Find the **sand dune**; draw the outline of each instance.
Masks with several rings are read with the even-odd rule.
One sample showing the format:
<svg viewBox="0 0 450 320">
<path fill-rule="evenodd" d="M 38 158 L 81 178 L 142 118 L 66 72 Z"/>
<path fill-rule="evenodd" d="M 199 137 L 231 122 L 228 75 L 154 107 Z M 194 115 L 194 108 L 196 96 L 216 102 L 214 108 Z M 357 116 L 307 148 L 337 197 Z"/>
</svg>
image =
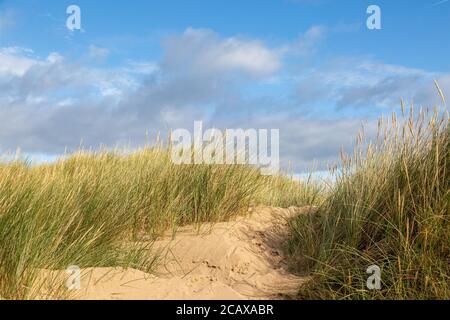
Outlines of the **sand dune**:
<svg viewBox="0 0 450 320">
<path fill-rule="evenodd" d="M 291 274 L 286 270 L 286 264 L 281 248 L 287 227 L 285 219 L 290 216 L 301 213 L 306 209 L 282 209 L 261 207 L 253 209 L 247 217 L 239 217 L 234 221 L 212 225 L 210 232 L 205 229 L 199 234 L 193 226 L 185 227 L 177 231 L 175 240 L 168 235 L 154 245 L 161 251 L 160 262 L 154 275 L 132 269 L 102 268 L 84 269 L 80 290 L 73 295 L 77 299 L 209 299 L 275 299 L 283 295 L 293 294 L 305 279 Z"/>
</svg>

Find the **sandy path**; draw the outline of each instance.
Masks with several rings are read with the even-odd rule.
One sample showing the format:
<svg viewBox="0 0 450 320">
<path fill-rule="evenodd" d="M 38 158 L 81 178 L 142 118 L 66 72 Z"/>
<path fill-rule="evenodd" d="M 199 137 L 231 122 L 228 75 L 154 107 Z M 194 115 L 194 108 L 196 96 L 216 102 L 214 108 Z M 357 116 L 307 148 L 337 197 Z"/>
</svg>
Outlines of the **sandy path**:
<svg viewBox="0 0 450 320">
<path fill-rule="evenodd" d="M 156 273 L 151 275 L 137 270 L 129 269 L 96 268 L 83 270 L 84 277 L 81 282 L 81 289 L 75 294 L 78 299 L 196 299 L 274 299 L 283 294 L 293 294 L 305 279 L 286 272 L 286 263 L 280 248 L 287 228 L 285 218 L 302 212 L 302 209 L 254 208 L 248 217 L 240 217 L 231 222 L 215 224 L 210 232 L 198 234 L 193 227 L 184 227 L 177 232 L 175 239 L 162 239 L 154 245 L 163 252 Z"/>
</svg>

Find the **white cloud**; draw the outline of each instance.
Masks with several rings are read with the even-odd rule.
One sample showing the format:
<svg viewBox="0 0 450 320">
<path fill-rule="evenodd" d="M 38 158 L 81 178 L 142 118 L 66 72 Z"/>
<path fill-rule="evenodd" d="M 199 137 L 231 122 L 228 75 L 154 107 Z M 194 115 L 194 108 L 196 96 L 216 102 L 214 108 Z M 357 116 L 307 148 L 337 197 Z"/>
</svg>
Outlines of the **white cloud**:
<svg viewBox="0 0 450 320">
<path fill-rule="evenodd" d="M 14 47 L 10 48 L 0 48 L 0 88 L 3 89 L 4 95 L 8 95 L 8 92 L 17 94 L 19 100 L 24 97 L 37 93 L 41 93 L 51 97 L 55 93 L 62 90 L 67 91 L 74 95 L 78 92 L 82 92 L 82 97 L 90 94 L 105 93 L 104 95 L 117 95 L 126 91 L 136 88 L 136 82 L 124 71 L 111 69 L 107 70 L 91 68 L 74 63 L 67 62 L 63 56 L 56 52 L 52 52 L 44 59 L 37 57 L 32 50 Z"/>
<path fill-rule="evenodd" d="M 324 26 L 320 25 L 316 25 L 311 27 L 302 34 L 294 41 L 285 45 L 282 50 L 285 54 L 294 54 L 304 56 L 313 54 L 317 49 L 318 44 L 325 38 L 328 29 Z"/>
<path fill-rule="evenodd" d="M 260 44 L 256 42 L 245 42 L 235 39 L 227 39 L 217 48 L 213 49 L 207 54 L 211 55 L 211 61 L 215 61 L 217 67 L 223 70 L 232 69 L 242 70 L 256 75 L 270 75 L 279 69 L 281 64 L 277 55 Z"/>
<path fill-rule="evenodd" d="M 369 57 L 359 57 L 357 58 L 340 58 L 306 70 L 296 79 L 298 89 L 296 94 L 297 102 L 304 106 L 313 106 L 325 103 L 333 105 L 338 108 L 356 107 L 371 110 L 377 107 L 390 110 L 399 107 L 401 98 L 407 101 L 412 101 L 419 105 L 429 107 L 440 102 L 433 83 L 436 78 L 444 91 L 450 94 L 449 74 L 429 71 L 384 63 Z"/>
<path fill-rule="evenodd" d="M 23 76 L 26 71 L 31 67 L 38 62 L 33 59 L 27 56 L 33 52 L 27 49 L 16 47 L 8 47 L 6 48 L 0 48 L 0 75 Z"/>
<path fill-rule="evenodd" d="M 236 37 L 224 38 L 220 38 L 218 34 L 210 30 L 188 28 L 181 36 L 175 36 L 165 39 L 163 46 L 165 50 L 165 54 L 164 65 L 168 68 L 175 68 L 195 73 L 204 73 L 208 74 L 232 72 L 242 72 L 243 74 L 258 77 L 264 77 L 269 76 L 281 68 L 281 58 L 277 50 L 270 49 L 261 42 L 256 40 L 243 39 Z"/>
<path fill-rule="evenodd" d="M 90 59 L 102 61 L 106 59 L 110 54 L 110 50 L 106 48 L 103 48 L 92 45 L 90 45 L 88 49 L 88 56 Z"/>
<path fill-rule="evenodd" d="M 51 53 L 45 58 L 37 57 L 31 50 L 20 48 L 0 48 L 0 119 L 9 119 L 0 125 L 0 149 L 15 150 L 19 145 L 25 152 L 55 154 L 78 147 L 81 139 L 88 146 L 127 144 L 134 146 L 145 141 L 146 129 L 154 136 L 159 132 L 163 136 L 176 127 L 191 128 L 194 120 L 202 120 L 211 127 L 224 128 L 279 128 L 281 132 L 281 153 L 284 166 L 289 160 L 297 171 L 311 167 L 315 158 L 322 163 L 336 161 L 340 147 L 350 150 L 362 119 L 360 116 L 332 116 L 322 113 L 316 118 L 307 115 L 305 105 L 313 108 L 331 104 L 336 107 L 365 107 L 373 111 L 376 107 L 397 106 L 400 97 L 413 98 L 418 102 L 432 101 L 436 95 L 433 86 L 434 78 L 438 79 L 444 92 L 450 94 L 450 75 L 388 64 L 366 57 L 337 59 L 316 66 L 303 55 L 313 52 L 327 31 L 321 27 L 314 27 L 286 46 L 271 47 L 256 39 L 246 39 L 238 36 L 225 38 L 210 30 L 188 29 L 181 34 L 164 39 L 162 43 L 163 54 L 161 61 L 128 61 L 121 67 L 106 69 L 88 67 L 79 62 L 68 61 L 61 54 Z M 368 116 L 370 133 L 376 122 Z M 249 86 L 256 92 L 248 95 Z"/>
<path fill-rule="evenodd" d="M 145 75 L 150 75 L 154 74 L 159 71 L 159 67 L 157 63 L 152 62 L 132 61 L 128 61 L 126 67 L 124 67 L 124 71 L 131 73 Z"/>
<path fill-rule="evenodd" d="M 49 64 L 55 64 L 62 63 L 64 61 L 64 57 L 60 54 L 56 52 L 51 52 L 48 56 L 46 60 Z"/>
</svg>

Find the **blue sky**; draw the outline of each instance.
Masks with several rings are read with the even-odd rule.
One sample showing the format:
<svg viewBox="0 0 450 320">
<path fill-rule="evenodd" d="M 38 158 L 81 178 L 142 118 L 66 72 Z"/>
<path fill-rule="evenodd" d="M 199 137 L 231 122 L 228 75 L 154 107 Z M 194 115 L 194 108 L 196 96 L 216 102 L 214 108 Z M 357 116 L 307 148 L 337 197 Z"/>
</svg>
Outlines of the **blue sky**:
<svg viewBox="0 0 450 320">
<path fill-rule="evenodd" d="M 87 45 L 95 43 L 101 46 L 117 48 L 111 60 L 119 64 L 122 58 L 139 59 L 157 58 L 160 54 L 159 39 L 166 34 L 182 32 L 188 27 L 212 29 L 226 38 L 240 34 L 274 43 L 291 40 L 314 25 L 325 25 L 334 33 L 325 46 L 328 54 L 372 54 L 391 63 L 413 67 L 437 69 L 447 72 L 450 68 L 450 63 L 447 58 L 450 50 L 448 35 L 450 12 L 450 3 L 442 3 L 438 6 L 439 0 L 405 0 L 383 1 L 348 0 L 344 2 L 336 0 L 268 0 L 263 2 L 255 0 L 237 1 L 215 0 L 188 0 L 148 1 L 136 0 L 131 4 L 123 1 L 93 0 L 95 1 L 7 0 L 1 3 L 2 9 L 9 8 L 15 10 L 15 29 L 1 36 L 2 45 L 31 47 L 37 52 L 59 51 L 75 57 Z M 67 38 L 67 31 L 64 26 L 67 18 L 65 10 L 69 4 L 77 4 L 82 8 L 84 33 Z M 382 9 L 383 31 L 372 32 L 365 28 L 366 9 L 369 4 L 378 4 Z M 131 47 L 126 49 L 121 48 L 121 39 Z"/>
<path fill-rule="evenodd" d="M 448 32 L 450 28 L 450 1 L 428 0 L 344 0 L 251 0 L 237 1 L 213 0 L 126 1 L 88 0 L 66 1 L 36 0 L 0 0 L 0 118 L 8 123 L 0 128 L 0 150 L 4 152 L 20 147 L 26 154 L 50 157 L 77 148 L 81 139 L 88 145 L 142 144 L 146 132 L 163 134 L 176 127 L 191 128 L 194 120 L 202 120 L 216 127 L 260 127 L 281 129 L 281 156 L 285 167 L 289 161 L 297 173 L 306 170 L 316 163 L 319 168 L 335 160 L 341 146 L 350 151 L 360 123 L 365 123 L 369 135 L 373 134 L 377 117 L 398 109 L 400 98 L 429 106 L 439 103 L 432 80 L 438 80 L 445 93 L 450 91 L 450 49 Z M 82 15 L 82 30 L 69 31 L 66 27 L 66 8 L 72 4 L 79 5 Z M 371 3 L 381 7 L 382 30 L 370 30 L 366 28 L 367 8 Z"/>
</svg>

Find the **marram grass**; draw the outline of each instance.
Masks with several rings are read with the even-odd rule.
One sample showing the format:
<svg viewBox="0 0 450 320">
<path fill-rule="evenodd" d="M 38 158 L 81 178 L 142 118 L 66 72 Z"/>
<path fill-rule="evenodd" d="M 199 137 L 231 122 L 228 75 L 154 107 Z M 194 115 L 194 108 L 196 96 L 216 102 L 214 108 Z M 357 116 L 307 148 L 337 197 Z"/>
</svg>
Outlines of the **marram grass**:
<svg viewBox="0 0 450 320">
<path fill-rule="evenodd" d="M 395 113 L 390 121 L 382 120 L 379 124 L 379 136 L 376 142 L 364 146 L 362 138 L 353 156 L 343 156 L 340 169 L 336 174 L 336 183 L 321 205 L 309 215 L 303 215 L 292 221 L 289 251 L 294 269 L 312 274 L 312 280 L 300 289 L 299 298 L 310 299 L 450 299 L 450 130 L 448 113 L 435 111 L 432 115 L 424 110 L 415 115 L 413 107 L 406 115 L 403 108 L 402 121 L 397 120 Z M 366 280 L 371 275 L 366 273 L 367 267 L 377 265 L 381 270 L 381 290 L 368 290 Z"/>
<path fill-rule="evenodd" d="M 31 299 L 39 297 L 40 270 L 63 270 L 72 265 L 82 267 L 130 267 L 151 272 L 157 258 L 151 243 L 166 231 L 176 232 L 178 226 L 230 220 L 237 215 L 245 214 L 250 206 L 265 205 L 286 207 L 309 205 L 312 211 L 292 220 L 287 249 L 293 270 L 310 275 L 312 279 L 299 289 L 299 298 L 320 299 L 450 299 L 450 134 L 448 113 L 430 113 L 422 111 L 417 114 L 411 108 L 409 116 L 403 114 L 404 122 L 400 123 L 394 114 L 390 122 L 380 121 L 378 141 L 366 145 L 359 137 L 360 145 L 352 156 L 343 155 L 341 165 L 335 173 L 335 182 L 326 188 L 314 181 L 298 182 L 285 176 L 263 177 L 257 168 L 245 165 L 176 165 L 171 162 L 169 152 L 161 147 L 149 147 L 130 153 L 116 151 L 78 152 L 55 163 L 33 166 L 21 161 L 0 163 L 0 299 Z M 381 270 L 381 290 L 370 290 L 366 287 L 367 267 L 377 265 Z M 64 296 L 64 286 L 55 284 L 54 295 L 48 298 Z"/>
<path fill-rule="evenodd" d="M 225 221 L 237 215 L 246 213 L 250 205 L 266 204 L 275 205 L 286 205 L 290 203 L 304 206 L 314 200 L 317 189 L 284 177 L 262 177 L 257 168 L 244 165 L 176 165 L 171 162 L 169 152 L 161 147 L 147 148 L 130 153 L 116 152 L 79 152 L 53 163 L 36 166 L 30 166 L 20 161 L 0 164 L 0 299 L 31 299 L 37 296 L 39 289 L 39 270 L 65 270 L 68 266 L 76 265 L 82 268 L 93 267 L 132 267 L 150 272 L 156 258 L 151 249 L 151 242 L 164 232 L 175 231 L 178 226 L 208 222 Z"/>
</svg>

